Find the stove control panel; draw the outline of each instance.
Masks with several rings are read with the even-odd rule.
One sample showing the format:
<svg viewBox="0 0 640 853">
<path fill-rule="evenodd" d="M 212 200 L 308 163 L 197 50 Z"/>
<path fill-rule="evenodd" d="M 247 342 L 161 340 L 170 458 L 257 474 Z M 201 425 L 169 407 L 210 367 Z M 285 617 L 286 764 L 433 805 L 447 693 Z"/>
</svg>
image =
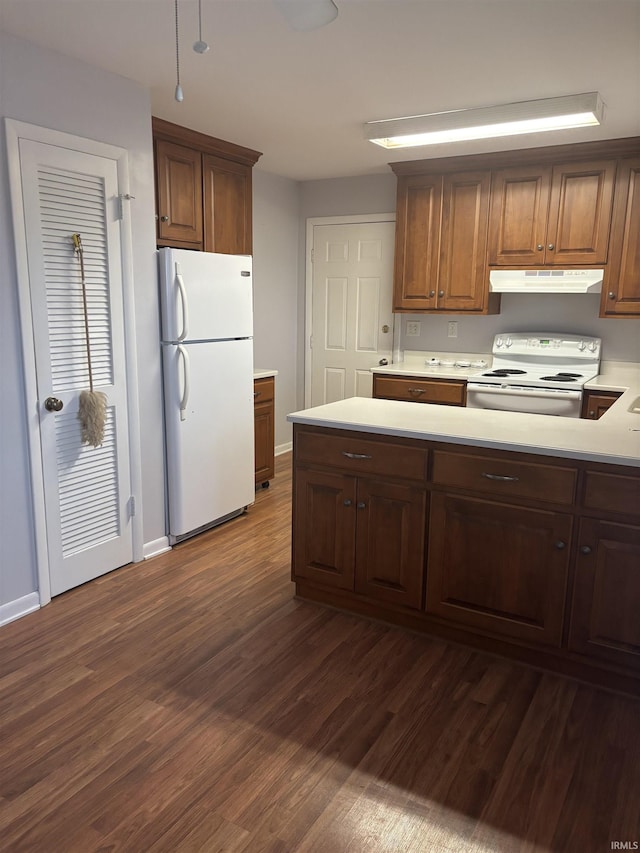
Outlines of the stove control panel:
<svg viewBox="0 0 640 853">
<path fill-rule="evenodd" d="M 502 354 L 528 356 L 532 358 L 543 356 L 559 358 L 569 357 L 573 358 L 598 359 L 600 355 L 601 339 L 589 336 L 530 333 L 502 333 L 495 336 L 493 347 L 493 353 Z"/>
</svg>

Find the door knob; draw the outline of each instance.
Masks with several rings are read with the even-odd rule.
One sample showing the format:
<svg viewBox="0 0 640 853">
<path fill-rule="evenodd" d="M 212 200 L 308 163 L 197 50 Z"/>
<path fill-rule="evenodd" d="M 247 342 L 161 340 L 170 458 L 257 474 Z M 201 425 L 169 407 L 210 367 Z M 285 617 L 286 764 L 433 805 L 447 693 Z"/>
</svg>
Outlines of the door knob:
<svg viewBox="0 0 640 853">
<path fill-rule="evenodd" d="M 44 403 L 45 409 L 50 412 L 57 412 L 62 410 L 64 404 L 60 399 L 53 397 L 47 397 Z"/>
<path fill-rule="evenodd" d="M 382 332 L 385 334 L 389 333 L 390 329 L 390 328 L 388 324 L 384 324 L 382 327 Z"/>
</svg>

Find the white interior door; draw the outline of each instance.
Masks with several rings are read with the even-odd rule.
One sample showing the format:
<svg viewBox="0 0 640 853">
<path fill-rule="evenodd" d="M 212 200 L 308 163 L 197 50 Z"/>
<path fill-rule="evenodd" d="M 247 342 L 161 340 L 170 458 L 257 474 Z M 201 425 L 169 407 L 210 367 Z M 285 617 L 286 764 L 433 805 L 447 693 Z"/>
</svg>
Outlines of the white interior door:
<svg viewBox="0 0 640 853">
<path fill-rule="evenodd" d="M 392 291 L 395 223 L 387 221 L 320 225 L 313 226 L 312 317 L 311 328 L 311 405 L 314 406 L 354 396 L 370 397 L 372 393 L 372 375 L 369 370 L 384 357 L 391 361 L 393 341 Z"/>
<path fill-rule="evenodd" d="M 37 391 L 35 428 L 39 428 L 51 595 L 55 595 L 132 561 L 131 495 L 123 305 L 121 241 L 118 213 L 118 167 L 113 159 L 27 139 L 19 139 L 19 150 L 24 232 L 16 228 L 16 241 L 25 240 Z M 80 268 L 70 235 L 80 233 L 84 250 L 90 338 L 94 388 L 107 395 L 108 411 L 104 442 L 98 449 L 82 444 L 78 416 L 79 391 L 89 388 L 89 378 Z M 44 403 L 51 397 L 63 404 L 60 411 L 48 411 Z"/>
</svg>

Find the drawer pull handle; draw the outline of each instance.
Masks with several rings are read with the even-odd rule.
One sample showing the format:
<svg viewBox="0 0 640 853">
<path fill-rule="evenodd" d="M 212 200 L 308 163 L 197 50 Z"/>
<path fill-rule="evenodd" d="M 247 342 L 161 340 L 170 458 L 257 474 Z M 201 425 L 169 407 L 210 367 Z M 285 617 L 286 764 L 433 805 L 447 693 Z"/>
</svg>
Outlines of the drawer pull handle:
<svg viewBox="0 0 640 853">
<path fill-rule="evenodd" d="M 346 499 L 342 502 L 345 507 L 349 507 L 352 505 L 352 501 L 350 499 Z"/>
<path fill-rule="evenodd" d="M 366 508 L 366 504 L 363 502 L 358 502 L 357 504 L 357 508 L 359 509 L 363 509 Z"/>
<path fill-rule="evenodd" d="M 495 481 L 506 482 L 514 482 L 519 481 L 519 477 L 515 476 L 501 475 L 483 472 L 481 476 L 487 479 Z"/>
<path fill-rule="evenodd" d="M 584 555 L 588 555 L 592 553 L 592 550 L 590 546 L 586 545 L 580 547 L 580 552 Z"/>
<path fill-rule="evenodd" d="M 417 388 L 408 388 L 408 393 L 414 396 L 419 396 L 425 393 L 425 389 Z"/>
<path fill-rule="evenodd" d="M 562 540 L 559 540 L 554 543 L 554 547 L 558 550 L 562 550 L 566 547 L 566 543 Z"/>
<path fill-rule="evenodd" d="M 354 459 L 358 460 L 363 459 L 372 459 L 372 455 L 364 454 L 354 453 L 346 451 L 342 451 L 342 455 L 350 459 Z"/>
</svg>

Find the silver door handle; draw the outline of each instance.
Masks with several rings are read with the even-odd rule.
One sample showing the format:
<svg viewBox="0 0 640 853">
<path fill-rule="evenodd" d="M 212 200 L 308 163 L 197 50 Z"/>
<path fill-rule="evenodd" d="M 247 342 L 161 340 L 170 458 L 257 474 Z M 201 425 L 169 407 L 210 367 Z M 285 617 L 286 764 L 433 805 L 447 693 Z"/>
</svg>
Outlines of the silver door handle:
<svg viewBox="0 0 640 853">
<path fill-rule="evenodd" d="M 490 473 L 483 472 L 481 476 L 487 479 L 495 481 L 508 482 L 512 482 L 519 481 L 519 477 L 515 476 L 502 475 L 498 475 Z"/>
<path fill-rule="evenodd" d="M 50 412 L 57 412 L 63 409 L 63 401 L 57 398 L 53 397 L 49 397 L 45 399 L 44 405 L 45 409 Z"/>
<path fill-rule="evenodd" d="M 345 451 L 341 451 L 342 455 L 350 459 L 372 459 L 372 455 L 354 453 Z"/>
</svg>

